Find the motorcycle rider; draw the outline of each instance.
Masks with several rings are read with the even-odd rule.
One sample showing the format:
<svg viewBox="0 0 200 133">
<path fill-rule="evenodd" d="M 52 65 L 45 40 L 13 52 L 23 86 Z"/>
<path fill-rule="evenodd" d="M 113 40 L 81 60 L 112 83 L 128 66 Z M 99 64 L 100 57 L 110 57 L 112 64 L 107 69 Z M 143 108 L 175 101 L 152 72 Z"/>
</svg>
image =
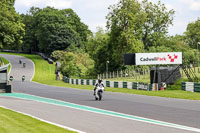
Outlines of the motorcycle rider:
<svg viewBox="0 0 200 133">
<path fill-rule="evenodd" d="M 102 81 L 103 80 L 99 78 L 97 83 L 95 84 L 94 89 L 94 96 L 96 93 L 97 86 L 101 86 L 101 84 L 104 88 L 104 85 Z"/>
</svg>

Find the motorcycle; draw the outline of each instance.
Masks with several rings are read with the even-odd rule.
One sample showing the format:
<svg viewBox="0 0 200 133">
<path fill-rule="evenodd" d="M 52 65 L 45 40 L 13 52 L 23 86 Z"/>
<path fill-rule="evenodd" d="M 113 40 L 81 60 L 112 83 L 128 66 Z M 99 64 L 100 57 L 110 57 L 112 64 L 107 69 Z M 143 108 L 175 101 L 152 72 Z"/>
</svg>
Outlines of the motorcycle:
<svg viewBox="0 0 200 133">
<path fill-rule="evenodd" d="M 23 63 L 23 68 L 27 67 L 26 66 L 26 63 Z"/>
<path fill-rule="evenodd" d="M 98 85 L 96 89 L 95 96 L 95 100 L 99 100 L 99 102 L 102 98 L 102 94 L 104 91 L 104 87 L 102 85 Z"/>
</svg>

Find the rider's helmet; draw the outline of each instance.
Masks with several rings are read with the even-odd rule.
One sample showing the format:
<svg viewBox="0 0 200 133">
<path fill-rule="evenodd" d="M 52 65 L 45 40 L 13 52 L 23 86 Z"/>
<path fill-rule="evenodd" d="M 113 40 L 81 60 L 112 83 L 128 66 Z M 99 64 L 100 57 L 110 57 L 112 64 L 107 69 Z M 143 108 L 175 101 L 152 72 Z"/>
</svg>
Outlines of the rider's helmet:
<svg viewBox="0 0 200 133">
<path fill-rule="evenodd" d="M 102 79 L 98 79 L 98 83 L 101 83 L 102 81 Z"/>
</svg>

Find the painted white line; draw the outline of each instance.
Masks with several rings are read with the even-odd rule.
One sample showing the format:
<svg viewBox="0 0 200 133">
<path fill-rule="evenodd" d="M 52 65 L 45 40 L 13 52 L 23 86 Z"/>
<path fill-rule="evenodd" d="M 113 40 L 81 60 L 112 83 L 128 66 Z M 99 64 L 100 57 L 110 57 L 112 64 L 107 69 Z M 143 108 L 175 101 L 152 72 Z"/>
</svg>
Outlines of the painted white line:
<svg viewBox="0 0 200 133">
<path fill-rule="evenodd" d="M 99 112 L 94 111 L 90 110 L 87 110 L 79 108 L 68 106 L 60 105 L 52 103 L 44 102 L 45 101 L 40 101 L 32 100 L 34 101 L 43 103 L 50 104 L 54 105 L 59 106 L 70 108 L 71 108 L 84 111 L 89 112 L 98 113 L 96 114 L 101 114 L 109 116 L 117 117 L 121 118 L 126 119 L 137 121 L 148 123 L 156 125 L 168 127 L 173 128 L 184 130 L 192 131 L 196 132 L 200 132 L 200 129 L 198 128 L 191 127 L 177 124 L 173 123 L 166 122 L 153 119 L 151 119 L 143 117 L 132 115 L 122 113 L 106 110 L 93 107 L 77 104 L 72 103 L 64 101 L 54 99 L 50 98 L 42 97 L 29 94 L 23 93 L 22 94 L 38 97 L 41 98 L 48 99 L 56 101 L 63 102 L 76 105 L 81 106 L 82 106 L 95 109 L 107 112 L 111 112 L 114 113 L 114 114 L 110 114 Z M 134 119 L 130 117 L 135 117 L 139 119 Z M 115 115 L 115 112 L 117 114 L 121 114 L 119 115 Z M 124 117 L 126 116 L 131 116 L 129 117 Z M 23 98 L 18 98 L 21 99 L 25 99 Z M 19 97 L 15 97 L 13 98 L 17 98 Z M 27 98 L 26 100 L 28 100 Z M 123 116 L 120 116 L 121 115 Z"/>
<path fill-rule="evenodd" d="M 38 119 L 39 120 L 53 125 L 66 129 L 80 133 L 87 133 L 73 128 L 72 128 L 62 125 L 51 122 L 40 118 L 34 116 L 29 114 L 18 111 L 15 110 L 7 107 L 3 106 L 0 105 L 0 107 L 10 110 L 11 110 L 18 113 L 29 116 L 35 119 Z"/>
</svg>

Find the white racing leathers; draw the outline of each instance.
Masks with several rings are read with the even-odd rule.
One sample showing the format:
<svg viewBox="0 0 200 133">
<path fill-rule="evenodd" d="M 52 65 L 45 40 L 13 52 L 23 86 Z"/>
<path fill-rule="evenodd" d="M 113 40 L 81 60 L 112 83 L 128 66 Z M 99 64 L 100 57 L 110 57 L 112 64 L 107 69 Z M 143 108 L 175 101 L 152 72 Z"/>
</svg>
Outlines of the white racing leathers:
<svg viewBox="0 0 200 133">
<path fill-rule="evenodd" d="M 102 94 L 104 91 L 104 86 L 102 84 L 98 84 L 100 85 L 96 86 L 95 95 L 95 99 L 97 100 L 101 100 L 102 98 Z"/>
</svg>

